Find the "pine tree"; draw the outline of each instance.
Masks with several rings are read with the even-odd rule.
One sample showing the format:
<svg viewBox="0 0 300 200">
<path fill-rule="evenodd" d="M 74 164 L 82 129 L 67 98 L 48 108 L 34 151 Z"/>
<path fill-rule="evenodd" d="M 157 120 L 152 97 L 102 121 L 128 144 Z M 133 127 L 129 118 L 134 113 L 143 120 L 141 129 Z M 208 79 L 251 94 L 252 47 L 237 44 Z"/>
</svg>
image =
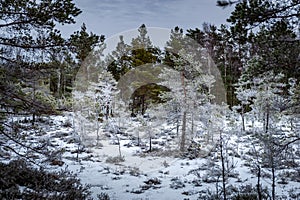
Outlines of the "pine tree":
<svg viewBox="0 0 300 200">
<path fill-rule="evenodd" d="M 172 68 L 175 66 L 174 62 L 174 58 L 177 57 L 178 57 L 179 50 L 183 49 L 184 47 L 184 41 L 183 36 L 184 38 L 183 29 L 177 26 L 173 29 L 171 29 L 170 39 L 166 43 L 165 51 L 165 55 L 162 63 Z"/>
<path fill-rule="evenodd" d="M 144 64 L 151 63 L 155 64 L 159 62 L 159 56 L 160 52 L 159 48 L 153 46 L 149 36 L 147 34 L 147 29 L 146 27 L 143 23 L 139 28 L 138 30 L 139 34 L 137 38 L 133 38 L 131 42 L 131 54 L 130 56 L 131 64 L 133 68 L 144 65 Z"/>
<path fill-rule="evenodd" d="M 76 78 L 81 80 L 81 84 L 87 83 L 91 80 L 95 82 L 98 78 L 96 75 L 98 71 L 99 73 L 98 66 L 104 63 L 97 63 L 101 61 L 100 57 L 102 53 L 105 46 L 104 42 L 105 38 L 103 35 L 99 36 L 91 32 L 90 35 L 87 31 L 85 24 L 83 24 L 80 31 L 74 32 L 70 37 L 69 42 L 70 46 L 69 47 L 72 53 L 76 56 L 77 60 L 77 67 L 73 70 L 81 76 Z"/>
<path fill-rule="evenodd" d="M 0 2 L 1 12 L 1 20 L 0 29 L 3 34 L 0 39 L 1 47 L 0 51 L 2 52 L 0 57 L 2 77 L 1 82 L 1 106 L 7 112 L 15 112 L 18 110 L 23 110 L 27 111 L 33 109 L 39 113 L 48 113 L 52 112 L 50 107 L 36 102 L 30 97 L 21 93 L 17 85 L 19 83 L 26 84 L 31 81 L 27 76 L 29 74 L 37 74 L 45 72 L 48 67 L 45 63 L 49 57 L 48 50 L 65 45 L 65 41 L 61 37 L 60 33 L 55 27 L 56 23 L 66 24 L 75 23 L 74 18 L 82 12 L 70 1 L 47 1 L 43 2 L 27 1 L 12 1 L 6 0 Z M 9 100 L 15 100 L 18 103 L 13 103 Z M 35 80 L 37 77 L 33 77 Z"/>
<path fill-rule="evenodd" d="M 117 45 L 115 50 L 113 51 L 112 51 L 111 55 L 109 54 L 106 61 L 107 69 L 110 73 L 111 72 L 115 79 L 117 81 L 132 68 L 130 58 L 130 46 L 124 42 L 124 39 L 122 35 L 119 38 L 120 40 Z"/>
<path fill-rule="evenodd" d="M 237 0 L 233 1 L 229 0 L 221 0 L 217 1 L 217 5 L 222 7 L 226 7 L 235 4 L 235 9 L 232 13 L 230 17 L 227 21 L 233 24 L 238 25 L 236 24 L 242 25 L 243 29 L 248 30 L 256 27 L 260 25 L 269 25 L 281 20 L 288 21 L 295 27 L 299 26 L 298 25 L 299 9 L 299 0 L 292 1 L 294 0 L 285 0 L 278 2 L 279 1 L 257 0 Z"/>
<path fill-rule="evenodd" d="M 256 0 L 252 1 L 238 1 L 217 1 L 219 6 L 226 7 L 234 4 L 235 8 L 231 15 L 227 21 L 231 23 L 229 39 L 233 42 L 233 47 L 238 54 L 237 55 L 240 72 L 247 71 L 252 78 L 260 74 L 266 73 L 272 69 L 275 74 L 283 73 L 285 76 L 285 84 L 292 77 L 299 77 L 299 57 L 298 59 L 300 51 L 298 27 L 299 15 L 299 2 L 297 1 L 286 0 L 281 2 Z M 247 63 L 254 59 L 258 58 L 260 65 L 252 65 L 252 70 L 246 69 Z M 242 73 L 233 73 L 236 81 L 241 74 Z"/>
<path fill-rule="evenodd" d="M 216 91 L 213 93 L 217 96 L 218 92 L 225 95 L 221 99 L 225 99 L 230 106 L 231 107 L 236 104 L 236 99 L 234 93 L 234 85 L 237 81 L 240 75 L 240 71 L 241 63 L 236 50 L 234 47 L 235 44 L 231 38 L 231 33 L 224 24 L 218 30 L 216 26 L 206 23 L 204 23 L 202 29 L 191 29 L 187 30 L 187 35 L 200 45 L 200 46 L 204 48 L 211 59 L 207 59 L 208 65 L 211 65 L 212 60 L 216 65 L 221 73 L 221 77 L 216 82 L 223 81 L 225 88 L 227 92 L 225 93 L 221 91 Z M 221 87 L 219 86 L 214 89 Z"/>
<path fill-rule="evenodd" d="M 160 91 L 166 89 L 155 84 L 158 82 L 157 74 L 159 74 L 161 68 L 160 63 L 161 52 L 158 47 L 154 47 L 148 35 L 146 26 L 143 24 L 138 28 L 139 35 L 135 38 L 133 38 L 130 45 L 126 44 L 124 41 L 123 36 L 120 36 L 120 40 L 115 50 L 108 57 L 106 61 L 108 70 L 112 73 L 114 77 L 119 83 L 122 99 L 126 102 L 131 102 L 130 105 L 133 116 L 139 113 L 144 114 L 147 108 L 147 105 L 151 102 L 159 102 L 159 98 L 158 95 Z"/>
</svg>

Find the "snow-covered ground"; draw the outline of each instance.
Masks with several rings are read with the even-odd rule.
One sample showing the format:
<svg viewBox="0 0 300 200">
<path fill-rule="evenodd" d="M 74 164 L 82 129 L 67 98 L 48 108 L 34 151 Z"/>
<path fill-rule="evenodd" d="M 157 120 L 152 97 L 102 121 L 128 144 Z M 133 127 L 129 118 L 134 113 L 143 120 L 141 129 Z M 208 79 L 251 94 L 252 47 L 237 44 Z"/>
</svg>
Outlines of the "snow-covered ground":
<svg viewBox="0 0 300 200">
<path fill-rule="evenodd" d="M 163 200 L 186 199 L 201 199 L 200 195 L 221 190 L 221 164 L 220 153 L 218 149 L 213 149 L 208 156 L 191 159 L 180 156 L 176 150 L 175 146 L 177 138 L 172 141 L 169 139 L 170 144 L 161 142 L 169 138 L 168 136 L 174 134 L 174 130 L 152 140 L 154 152 L 146 152 L 149 147 L 148 142 L 148 138 L 144 137 L 141 142 L 145 142 L 144 147 L 133 145 L 127 145 L 133 142 L 128 135 L 126 136 L 119 134 L 120 144 L 120 150 L 115 137 L 101 129 L 100 135 L 102 136 L 97 145 L 89 145 L 84 146 L 79 143 L 80 139 L 74 132 L 69 123 L 72 121 L 70 113 L 63 116 L 54 116 L 47 118 L 46 122 L 43 126 L 45 131 L 36 131 L 28 130 L 26 137 L 36 142 L 37 146 L 41 142 L 47 141 L 50 146 L 53 150 L 61 150 L 59 155 L 55 157 L 62 161 L 61 166 L 55 165 L 49 165 L 49 170 L 67 169 L 72 171 L 78 175 L 82 182 L 90 185 L 93 197 L 97 200 L 97 194 L 106 193 L 113 199 L 159 199 Z M 253 138 L 247 134 L 243 134 L 238 131 L 231 131 L 229 127 L 226 136 L 226 144 L 228 159 L 226 168 L 230 169 L 227 185 L 228 190 L 234 186 L 237 188 L 251 184 L 255 189 L 257 181 L 257 177 L 253 169 L 255 165 L 255 159 L 251 164 L 249 151 L 253 150 Z M 299 168 L 300 162 L 298 154 L 295 161 L 299 165 L 290 169 L 284 168 L 276 171 L 276 193 L 279 199 L 300 199 L 300 180 Z M 270 170 L 266 168 L 262 168 L 264 174 L 261 180 L 263 187 L 267 187 L 270 194 L 271 188 Z M 138 129 L 138 123 L 131 123 L 131 130 Z M 166 125 L 162 125 L 166 130 L 171 128 Z M 167 145 L 172 145 L 172 150 L 168 150 Z M 251 128 L 252 123 L 248 123 L 246 127 Z M 121 153 L 123 160 L 117 160 Z M 13 120 L 23 121 L 21 118 Z M 290 130 L 285 126 L 286 131 Z M 206 148 L 203 145 L 199 148 Z"/>
</svg>

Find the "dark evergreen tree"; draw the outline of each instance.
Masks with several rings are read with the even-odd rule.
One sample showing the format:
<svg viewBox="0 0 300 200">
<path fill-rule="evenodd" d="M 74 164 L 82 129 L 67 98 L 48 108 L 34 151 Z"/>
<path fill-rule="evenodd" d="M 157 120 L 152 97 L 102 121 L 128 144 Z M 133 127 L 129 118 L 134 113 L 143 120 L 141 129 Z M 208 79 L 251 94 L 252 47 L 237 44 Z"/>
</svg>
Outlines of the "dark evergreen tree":
<svg viewBox="0 0 300 200">
<path fill-rule="evenodd" d="M 118 81 L 127 73 L 128 76 L 132 78 L 132 75 L 135 74 L 136 79 L 131 81 L 126 87 L 136 83 L 139 86 L 135 89 L 141 88 L 139 90 L 134 92 L 131 96 L 131 102 L 130 107 L 134 116 L 138 113 L 144 114 L 146 110 L 147 106 L 150 102 L 160 102 L 155 100 L 157 100 L 159 93 L 155 90 L 164 90 L 164 88 L 160 86 L 156 85 L 154 79 L 158 78 L 153 76 L 158 72 L 152 74 L 148 71 L 157 66 L 161 63 L 161 56 L 162 54 L 159 48 L 154 46 L 151 41 L 149 36 L 147 34 L 147 28 L 143 23 L 138 29 L 139 35 L 135 38 L 133 38 L 130 45 L 125 43 L 123 36 L 120 36 L 120 40 L 112 54 L 108 56 L 107 61 L 107 70 L 112 73 L 113 77 Z M 141 77 L 149 80 L 149 79 L 154 81 L 155 86 L 152 84 L 144 83 L 141 79 Z M 147 95 L 143 94 L 148 91 Z"/>
<path fill-rule="evenodd" d="M 74 23 L 74 18 L 82 12 L 76 7 L 72 1 L 64 1 L 60 0 L 54 1 L 49 0 L 40 2 L 32 1 L 22 1 L 24 0 L 15 1 L 5 0 L 0 2 L 1 12 L 1 22 L 0 27 L 2 34 L 0 38 L 0 49 L 1 53 L 0 60 L 0 69 L 2 76 L 0 83 L 1 91 L 0 89 L 1 107 L 3 112 L 14 113 L 21 110 L 26 112 L 37 113 L 50 113 L 52 108 L 39 101 L 35 97 L 35 86 L 40 78 L 46 71 L 48 67 L 45 63 L 49 57 L 48 51 L 54 48 L 63 46 L 65 43 L 55 25 L 57 23 L 65 24 Z M 24 91 L 21 90 L 25 87 L 32 88 L 32 95 L 25 95 Z"/>
<path fill-rule="evenodd" d="M 105 36 L 103 35 L 99 36 L 91 32 L 92 33 L 88 33 L 87 30 L 85 23 L 83 23 L 81 27 L 81 30 L 79 31 L 74 32 L 70 37 L 69 42 L 69 47 L 72 53 L 74 53 L 77 59 L 78 64 L 81 65 L 88 56 L 100 42 L 104 42 L 105 38 Z"/>
<path fill-rule="evenodd" d="M 21 157 L 29 161 L 34 162 L 30 157 L 30 152 L 34 152 L 40 155 L 52 157 L 51 156 L 47 145 L 34 144 L 27 138 L 19 135 L 21 131 L 19 125 L 9 121 L 6 119 L 9 115 L 14 116 L 20 114 L 25 116 L 32 115 L 32 123 L 34 123 L 36 115 L 56 113 L 49 94 L 49 81 L 49 75 L 53 70 L 53 60 L 51 59 L 56 51 L 64 48 L 68 45 L 56 28 L 56 24 L 68 24 L 75 23 L 74 17 L 78 16 L 81 12 L 71 0 L 46 0 L 42 1 L 24 0 L 2 0 L 0 3 L 0 30 L 1 34 L 0 39 L 0 109 L 1 116 L 0 131 L 1 140 L 0 145 L 1 167 L 1 186 L 0 199 L 86 199 L 90 197 L 86 187 L 82 186 L 78 180 L 68 173 L 47 173 L 43 171 L 42 167 L 38 170 L 27 163 L 19 160 L 8 163 L 3 163 L 3 157 L 5 162 L 11 154 L 3 153 L 9 151 L 18 159 Z M 64 73 L 61 73 L 63 78 L 60 80 L 60 84 L 64 83 L 65 79 Z"/>
<path fill-rule="evenodd" d="M 210 25 L 204 22 L 202 30 L 198 29 L 199 28 L 187 30 L 187 35 L 200 44 L 204 48 L 205 48 L 208 53 L 215 63 L 220 71 L 222 76 L 223 82 L 227 91 L 225 99 L 227 99 L 227 103 L 231 106 L 238 104 L 234 94 L 234 84 L 237 83 L 239 77 L 241 73 L 240 69 L 242 64 L 240 60 L 241 60 L 238 53 L 238 49 L 236 48 L 236 44 L 233 39 L 231 39 L 232 34 L 224 24 L 218 30 L 215 25 Z"/>
<path fill-rule="evenodd" d="M 153 46 L 149 36 L 147 36 L 147 30 L 146 26 L 143 24 L 138 28 L 139 34 L 137 38 L 133 38 L 131 44 L 131 54 L 130 56 L 131 64 L 133 68 L 149 63 L 155 64 L 159 62 L 159 58 L 160 52 L 159 48 Z"/>
<path fill-rule="evenodd" d="M 120 40 L 116 47 L 116 48 L 112 53 L 112 55 L 108 55 L 108 57 L 106 61 L 107 63 L 107 70 L 112 74 L 116 81 L 117 80 L 118 81 L 122 75 L 123 75 L 127 72 L 132 68 L 130 60 L 130 46 L 124 42 L 124 39 L 122 35 L 118 38 L 120 38 Z"/>
<path fill-rule="evenodd" d="M 102 54 L 102 50 L 101 45 L 103 48 L 104 44 L 103 43 L 105 39 L 104 35 L 99 36 L 93 33 L 88 33 L 84 22 L 80 31 L 76 31 L 70 36 L 69 43 L 69 47 L 71 51 L 76 57 L 77 61 L 76 63 L 77 65 L 74 70 L 74 79 L 76 74 L 80 70 L 79 74 L 83 75 L 82 77 L 78 77 L 84 86 L 90 80 L 96 82 L 98 79 L 97 72 L 101 72 L 99 70 L 99 66 L 103 63 L 99 63 L 100 59 L 100 55 Z M 97 46 L 100 49 L 96 49 Z"/>
<path fill-rule="evenodd" d="M 299 15 L 300 4 L 299 0 L 284 0 L 280 1 L 260 0 L 237 0 L 233 1 L 229 0 L 219 0 L 216 5 L 223 7 L 235 5 L 235 9 L 232 13 L 230 17 L 227 21 L 238 26 L 239 26 L 245 30 L 249 30 L 261 25 L 270 25 L 282 20 L 291 22 L 290 23 L 293 27 L 297 28 L 299 24 L 299 19 L 300 13 Z"/>
<path fill-rule="evenodd" d="M 233 47 L 238 56 L 238 63 L 240 71 L 243 72 L 247 71 L 249 78 L 252 78 L 266 72 L 272 70 L 277 74 L 282 72 L 285 76 L 286 84 L 289 78 L 294 77 L 298 79 L 299 75 L 299 57 L 300 51 L 299 46 L 299 33 L 297 33 L 297 28 L 299 20 L 299 15 L 300 3 L 298 0 L 294 1 L 288 0 L 279 2 L 264 0 L 259 0 L 247 1 L 217 1 L 218 5 L 224 7 L 232 5 L 236 7 L 227 21 L 231 23 L 230 32 L 228 40 L 232 41 Z M 241 73 L 232 73 L 236 76 L 231 77 L 237 80 Z M 251 65 L 254 60 L 258 65 Z M 250 64 L 253 69 L 246 69 Z"/>
<path fill-rule="evenodd" d="M 179 51 L 184 48 L 184 38 L 183 29 L 176 26 L 175 28 L 171 30 L 170 39 L 166 43 L 165 51 L 165 55 L 163 61 L 164 64 L 172 68 L 176 67 L 175 66 L 175 64 L 174 59 L 179 57 Z"/>
<path fill-rule="evenodd" d="M 288 80 L 291 77 L 299 79 L 300 75 L 300 67 L 299 63 L 300 47 L 300 42 L 297 38 L 296 34 L 291 28 L 288 22 L 283 21 L 279 21 L 269 27 L 263 27 L 253 36 L 249 42 L 251 45 L 251 51 L 252 57 L 250 60 L 254 59 L 258 60 L 259 64 L 255 67 L 247 71 L 251 77 L 257 76 L 267 71 L 273 70 L 277 74 L 282 72 L 285 76 L 286 84 Z"/>
</svg>

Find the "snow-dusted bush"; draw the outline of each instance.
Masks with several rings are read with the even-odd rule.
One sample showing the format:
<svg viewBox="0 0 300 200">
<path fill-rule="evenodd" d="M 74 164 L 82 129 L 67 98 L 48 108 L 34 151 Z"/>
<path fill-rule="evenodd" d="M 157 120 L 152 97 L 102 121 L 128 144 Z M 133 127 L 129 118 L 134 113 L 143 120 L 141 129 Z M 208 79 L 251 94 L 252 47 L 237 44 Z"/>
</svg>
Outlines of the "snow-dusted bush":
<svg viewBox="0 0 300 200">
<path fill-rule="evenodd" d="M 110 200 L 110 198 L 108 194 L 107 193 L 103 193 L 103 192 L 97 195 L 98 200 Z"/>
<path fill-rule="evenodd" d="M 247 200 L 258 199 L 258 195 L 259 195 L 257 191 L 257 187 L 250 185 L 243 185 L 238 188 L 232 186 L 227 189 L 228 194 L 230 195 L 232 200 Z M 260 194 L 262 199 L 268 199 L 269 196 L 267 188 L 265 188 L 261 190 L 261 194 Z"/>
<path fill-rule="evenodd" d="M 140 168 L 134 167 L 133 167 L 128 170 L 130 170 L 129 173 L 130 175 L 135 176 L 140 176 L 141 172 L 139 169 Z"/>
<path fill-rule="evenodd" d="M 174 189 L 178 189 L 186 187 L 185 186 L 184 182 L 178 177 L 175 177 L 171 179 L 171 181 L 170 188 Z"/>
<path fill-rule="evenodd" d="M 23 160 L 15 160 L 7 164 L 4 163 L 0 163 L 0 199 L 15 199 L 30 200 L 34 199 L 47 200 L 69 200 L 78 199 L 76 200 L 90 199 L 90 193 L 87 186 L 82 185 L 78 179 L 74 175 L 69 172 L 65 171 L 59 172 L 47 172 L 42 169 L 36 169 L 28 163 Z"/>
<path fill-rule="evenodd" d="M 107 163 L 110 163 L 117 164 L 121 162 L 124 162 L 125 161 L 124 157 L 117 156 L 115 157 L 108 157 L 106 160 Z"/>
</svg>

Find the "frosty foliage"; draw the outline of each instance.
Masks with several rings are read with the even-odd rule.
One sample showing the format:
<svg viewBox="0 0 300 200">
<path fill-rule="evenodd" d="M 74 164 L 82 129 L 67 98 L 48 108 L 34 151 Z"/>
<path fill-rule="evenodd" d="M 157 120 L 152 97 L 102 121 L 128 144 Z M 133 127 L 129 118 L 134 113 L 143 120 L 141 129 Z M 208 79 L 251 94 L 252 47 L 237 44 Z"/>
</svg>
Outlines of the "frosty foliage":
<svg viewBox="0 0 300 200">
<path fill-rule="evenodd" d="M 102 71 L 99 75 L 97 82 L 90 82 L 87 90 L 82 92 L 83 91 L 74 91 L 73 95 L 74 101 L 73 107 L 74 111 L 75 127 L 75 131 L 83 138 L 84 142 L 95 142 L 95 134 L 99 140 L 100 134 L 100 130 L 101 122 L 107 120 L 113 115 L 115 98 L 118 93 L 117 84 L 116 82 L 110 73 L 106 71 Z"/>
<path fill-rule="evenodd" d="M 177 57 L 173 57 L 176 70 L 169 68 L 164 68 L 163 73 L 159 75 L 162 80 L 161 84 L 171 89 L 171 91 L 162 94 L 161 97 L 167 100 L 165 104 L 165 109 L 169 113 L 170 118 L 177 127 L 177 134 L 178 132 L 178 128 L 182 122 L 181 135 L 185 134 L 184 138 L 179 139 L 179 143 L 182 143 L 182 140 L 187 140 L 187 144 L 198 137 L 206 136 L 206 142 L 213 142 L 217 134 L 224 128 L 222 123 L 218 123 L 223 121 L 222 117 L 225 113 L 222 112 L 227 108 L 212 103 L 214 96 L 210 90 L 213 86 L 215 82 L 215 77 L 208 72 L 204 72 L 203 67 L 203 61 L 192 52 L 188 53 L 184 49 L 180 49 Z M 196 130 L 201 127 L 204 131 L 205 130 L 203 135 L 197 135 Z M 208 148 L 213 146 L 207 145 Z"/>
<path fill-rule="evenodd" d="M 289 103 L 291 98 L 293 87 L 292 85 L 288 85 L 284 83 L 284 74 L 274 74 L 271 70 L 257 77 L 250 79 L 245 79 L 244 75 L 240 79 L 236 89 L 236 93 L 237 97 L 240 102 L 240 106 L 242 114 L 247 112 L 248 119 L 252 121 L 257 120 L 264 123 L 264 128 L 265 130 L 278 123 L 282 116 L 284 111 L 289 107 Z M 285 96 L 283 90 L 286 86 L 290 88 L 290 94 Z M 268 125 L 266 123 L 268 119 Z M 292 80 L 289 82 L 292 83 Z"/>
</svg>

